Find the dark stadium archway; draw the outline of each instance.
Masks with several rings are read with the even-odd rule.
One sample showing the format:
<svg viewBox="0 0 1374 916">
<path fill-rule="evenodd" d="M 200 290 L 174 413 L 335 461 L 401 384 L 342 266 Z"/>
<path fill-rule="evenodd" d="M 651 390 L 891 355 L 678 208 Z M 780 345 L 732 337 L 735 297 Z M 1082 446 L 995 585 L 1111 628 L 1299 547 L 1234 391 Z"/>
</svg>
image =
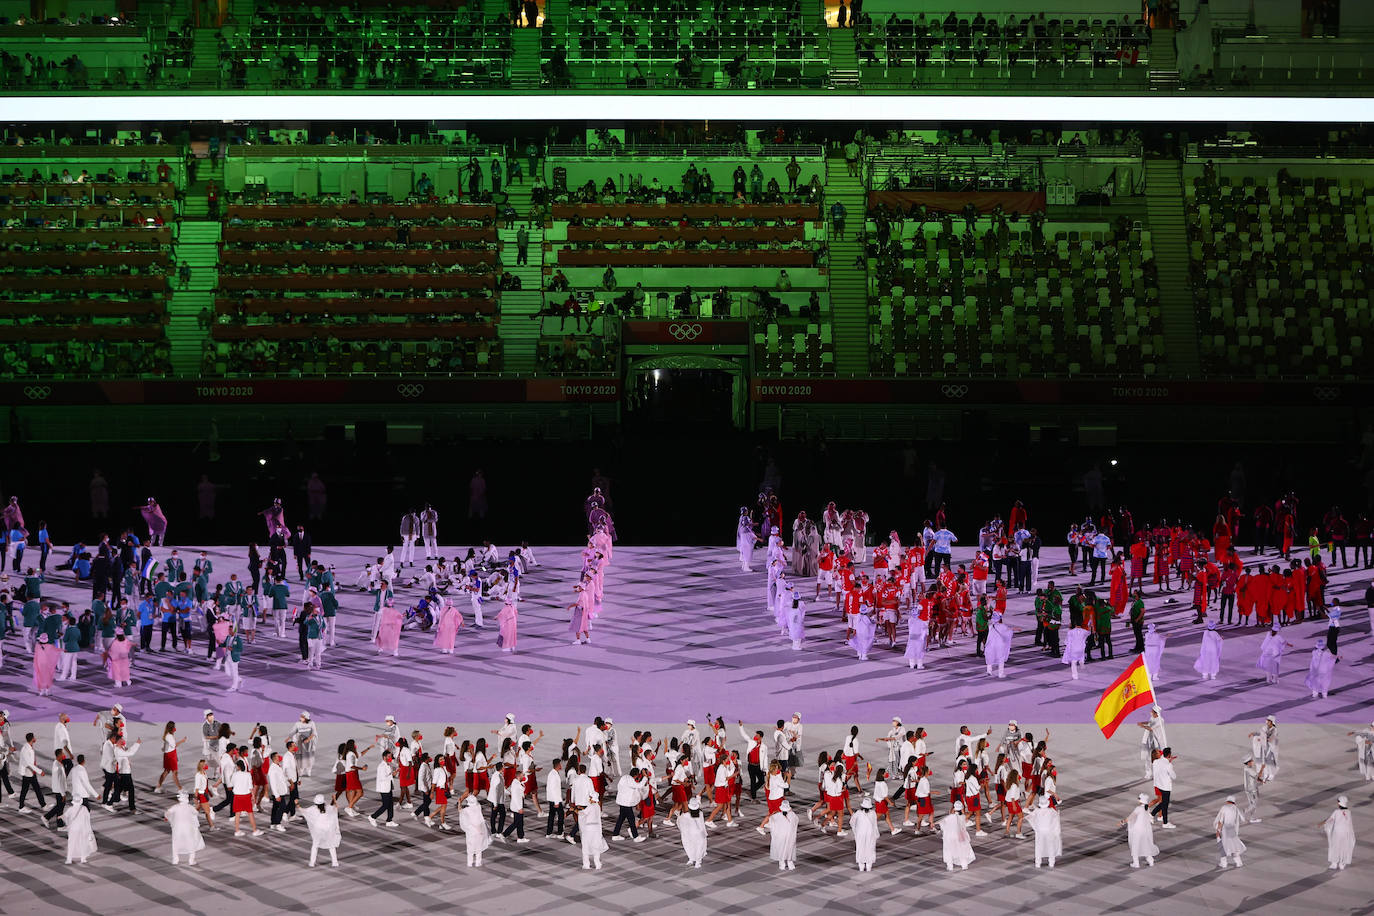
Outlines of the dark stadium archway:
<svg viewBox="0 0 1374 916">
<path fill-rule="evenodd" d="M 743 428 L 746 419 L 747 391 L 746 367 L 742 361 L 704 355 L 676 354 L 637 359 L 630 363 L 626 378 L 631 416 L 647 426 L 726 430 Z"/>
</svg>

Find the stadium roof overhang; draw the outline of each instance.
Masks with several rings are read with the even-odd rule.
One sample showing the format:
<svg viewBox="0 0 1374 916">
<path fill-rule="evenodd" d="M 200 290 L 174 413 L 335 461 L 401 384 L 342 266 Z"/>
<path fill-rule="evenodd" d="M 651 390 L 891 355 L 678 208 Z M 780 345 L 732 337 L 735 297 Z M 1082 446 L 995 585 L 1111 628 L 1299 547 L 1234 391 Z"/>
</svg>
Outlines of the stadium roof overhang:
<svg viewBox="0 0 1374 916">
<path fill-rule="evenodd" d="M 830 93 L 805 95 L 737 94 L 596 95 L 527 93 L 500 95 L 308 94 L 272 95 L 119 95 L 7 97 L 0 101 L 0 122 L 238 121 L 601 121 L 718 120 L 770 123 L 783 121 L 928 122 L 1243 122 L 1353 123 L 1374 121 L 1374 98 L 1241 97 L 1227 94 L 1117 96 L 1105 93 L 1086 96 L 908 95 L 861 95 Z"/>
</svg>

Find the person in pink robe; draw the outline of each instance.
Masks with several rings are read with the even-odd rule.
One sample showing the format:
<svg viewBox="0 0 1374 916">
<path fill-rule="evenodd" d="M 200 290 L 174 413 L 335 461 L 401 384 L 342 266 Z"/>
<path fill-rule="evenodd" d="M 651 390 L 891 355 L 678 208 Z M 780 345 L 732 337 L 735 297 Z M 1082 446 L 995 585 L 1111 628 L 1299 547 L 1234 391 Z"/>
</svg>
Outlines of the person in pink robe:
<svg viewBox="0 0 1374 916">
<path fill-rule="evenodd" d="M 394 656 L 399 656 L 399 643 L 403 622 L 403 617 L 392 601 L 388 601 L 382 609 L 376 640 L 379 654 L 389 652 Z"/>
<path fill-rule="evenodd" d="M 498 643 L 504 652 L 514 652 L 517 638 L 517 623 L 518 613 L 517 606 L 514 600 L 508 598 L 498 615 L 497 619 L 499 627 Z"/>
<path fill-rule="evenodd" d="M 592 595 L 585 578 L 574 586 L 575 601 L 567 607 L 572 614 L 568 631 L 574 635 L 574 645 L 590 641 L 590 633 L 592 617 Z"/>
<path fill-rule="evenodd" d="M 284 537 L 289 535 L 290 530 L 286 524 L 283 504 L 281 498 L 274 498 L 272 506 L 260 511 L 260 515 L 264 518 L 269 539 L 273 534 L 280 532 Z"/>
<path fill-rule="evenodd" d="M 145 505 L 138 508 L 148 528 L 150 545 L 157 546 L 163 543 L 167 528 L 167 520 L 163 512 L 155 499 L 150 497 Z"/>
<path fill-rule="evenodd" d="M 34 688 L 40 696 L 49 696 L 54 683 L 57 666 L 62 653 L 61 649 L 50 643 L 46 634 L 42 634 L 38 638 L 32 660 Z"/>
<path fill-rule="evenodd" d="M 131 665 L 130 656 L 134 645 L 126 638 L 123 628 L 117 628 L 115 638 L 106 649 L 104 655 L 109 676 L 114 682 L 116 686 L 131 684 Z"/>
<path fill-rule="evenodd" d="M 455 646 L 456 634 L 463 624 L 463 619 L 461 614 L 451 601 L 445 600 L 444 605 L 440 612 L 436 628 L 436 635 L 433 645 L 440 650 L 442 654 L 453 654 Z"/>
</svg>

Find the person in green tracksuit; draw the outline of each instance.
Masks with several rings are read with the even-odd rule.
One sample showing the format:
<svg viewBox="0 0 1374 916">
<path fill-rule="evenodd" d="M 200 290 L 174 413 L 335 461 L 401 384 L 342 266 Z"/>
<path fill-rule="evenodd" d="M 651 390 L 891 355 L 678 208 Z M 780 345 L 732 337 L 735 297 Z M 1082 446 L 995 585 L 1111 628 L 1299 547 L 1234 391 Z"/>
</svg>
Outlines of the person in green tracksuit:
<svg viewBox="0 0 1374 916">
<path fill-rule="evenodd" d="M 272 584 L 268 588 L 267 594 L 270 598 L 278 637 L 284 639 L 287 612 L 290 593 L 290 589 L 282 574 L 278 573 L 274 577 Z"/>
<path fill-rule="evenodd" d="M 1109 602 L 1099 602 L 1095 609 L 1096 621 L 1096 633 L 1099 652 L 1099 660 L 1114 658 L 1114 649 L 1112 641 L 1112 610 Z"/>
<path fill-rule="evenodd" d="M 220 644 L 220 648 L 224 651 L 224 666 L 230 680 L 228 691 L 237 693 L 242 683 L 242 679 L 239 673 L 239 665 L 242 658 L 243 648 L 243 641 L 236 627 L 231 625 L 229 632 Z"/>
<path fill-rule="evenodd" d="M 1144 640 L 1144 618 L 1145 606 L 1142 590 L 1137 589 L 1134 600 L 1130 608 L 1129 618 L 1135 639 L 1135 644 L 1132 650 L 1133 654 L 1143 653 L 1145 649 Z"/>
<path fill-rule="evenodd" d="M 24 630 L 24 644 L 29 653 L 33 653 L 42 621 L 43 607 L 41 601 L 35 598 L 31 598 L 25 601 L 22 612 L 22 622 Z"/>
<path fill-rule="evenodd" d="M 974 613 L 974 622 L 976 635 L 975 656 L 983 657 L 988 634 L 989 618 L 986 595 L 979 596 L 979 601 Z"/>
<path fill-rule="evenodd" d="M 81 649 L 80 643 L 81 633 L 76 620 L 68 613 L 65 618 L 65 629 L 62 633 L 61 642 L 63 653 L 59 663 L 60 667 L 58 680 L 76 681 L 77 673 L 77 663 Z"/>
<path fill-rule="evenodd" d="M 1060 628 L 1062 624 L 1062 607 L 1051 603 L 1047 608 L 1046 627 L 1047 644 L 1053 657 L 1061 657 L 1060 638 Z"/>
</svg>

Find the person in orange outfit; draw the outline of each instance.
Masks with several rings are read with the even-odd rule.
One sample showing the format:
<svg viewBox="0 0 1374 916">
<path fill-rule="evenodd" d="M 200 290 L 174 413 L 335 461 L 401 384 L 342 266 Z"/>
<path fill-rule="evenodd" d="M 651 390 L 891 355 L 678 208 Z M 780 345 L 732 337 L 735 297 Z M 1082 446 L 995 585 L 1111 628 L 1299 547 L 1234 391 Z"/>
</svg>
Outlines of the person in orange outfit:
<svg viewBox="0 0 1374 916">
<path fill-rule="evenodd" d="M 1139 589 L 1143 584 L 1146 565 L 1149 555 L 1149 546 L 1143 534 L 1129 547 L 1130 563 L 1129 574 L 1129 584 L 1131 589 Z"/>
<path fill-rule="evenodd" d="M 1110 569 L 1110 581 L 1109 602 L 1112 607 L 1114 616 L 1119 616 L 1125 609 L 1128 597 L 1126 571 L 1120 552 L 1114 556 Z"/>
<path fill-rule="evenodd" d="M 1293 621 L 1303 621 L 1307 603 L 1306 572 L 1300 561 L 1293 565 L 1288 599 L 1287 612 Z"/>
<path fill-rule="evenodd" d="M 1236 599 L 1239 618 L 1239 625 L 1244 626 L 1249 625 L 1251 616 L 1255 611 L 1257 595 L 1254 585 L 1259 579 L 1253 576 L 1249 568 L 1244 568 L 1236 584 Z"/>
</svg>

